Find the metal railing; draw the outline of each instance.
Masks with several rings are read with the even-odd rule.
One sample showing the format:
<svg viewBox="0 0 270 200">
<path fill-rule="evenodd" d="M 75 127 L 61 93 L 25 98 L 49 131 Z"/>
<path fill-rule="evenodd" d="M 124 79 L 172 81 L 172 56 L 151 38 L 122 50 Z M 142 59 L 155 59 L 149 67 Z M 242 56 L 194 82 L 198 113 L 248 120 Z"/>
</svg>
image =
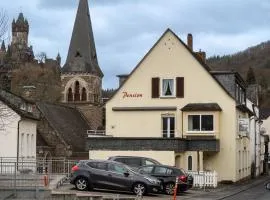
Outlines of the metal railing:
<svg viewBox="0 0 270 200">
<path fill-rule="evenodd" d="M 104 130 L 87 130 L 87 135 L 100 135 L 105 136 L 106 135 L 106 131 Z"/>
<path fill-rule="evenodd" d="M 36 158 L 38 159 L 32 158 L 25 158 L 21 157 L 17 159 L 18 158 L 12 158 L 0 157 L 0 174 L 12 174 L 16 171 L 20 173 L 28 173 L 49 174 L 58 174 L 69 175 L 71 171 L 71 169 L 77 162 L 77 160 L 70 160 L 62 158 L 56 158 L 48 159 Z M 16 162 L 16 168 L 12 165 Z"/>
<path fill-rule="evenodd" d="M 10 190 L 16 197 L 17 191 L 21 190 L 28 189 L 35 191 L 38 197 L 38 192 L 42 189 L 48 188 L 51 182 L 56 182 L 64 178 L 68 178 L 71 172 L 72 167 L 76 164 L 77 160 L 70 160 L 62 158 L 55 158 L 47 160 L 39 158 L 35 159 L 33 158 L 23 158 L 25 157 L 18 158 L 14 158 L 0 157 L 0 190 L 3 191 Z"/>
</svg>

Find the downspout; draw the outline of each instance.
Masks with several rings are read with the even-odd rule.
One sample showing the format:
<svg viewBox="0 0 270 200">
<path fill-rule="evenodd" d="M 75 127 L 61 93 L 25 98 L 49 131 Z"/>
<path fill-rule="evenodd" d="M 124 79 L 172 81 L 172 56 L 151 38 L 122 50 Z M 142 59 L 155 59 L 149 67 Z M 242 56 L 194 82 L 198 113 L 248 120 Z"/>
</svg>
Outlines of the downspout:
<svg viewBox="0 0 270 200">
<path fill-rule="evenodd" d="M 19 154 L 19 148 L 20 140 L 19 142 L 20 138 L 19 135 L 20 137 L 20 123 L 22 120 L 21 118 L 18 122 L 17 131 L 17 154 L 16 163 L 17 161 L 16 167 L 18 171 Z"/>
<path fill-rule="evenodd" d="M 181 119 L 182 125 L 181 124 L 182 128 L 181 126 L 182 130 L 182 140 L 183 138 L 183 134 L 184 136 L 183 129 L 184 131 L 183 126 L 183 111 L 181 109 L 181 115 L 182 115 Z"/>
<path fill-rule="evenodd" d="M 255 158 L 254 162 L 255 166 L 255 178 L 257 175 L 257 157 L 256 159 L 257 155 L 257 135 L 256 124 L 258 119 L 257 118 L 256 113 L 254 107 L 255 107 L 253 103 L 252 106 L 252 107 L 254 115 L 254 130 L 255 136 L 254 140 L 255 146 L 254 156 Z"/>
</svg>

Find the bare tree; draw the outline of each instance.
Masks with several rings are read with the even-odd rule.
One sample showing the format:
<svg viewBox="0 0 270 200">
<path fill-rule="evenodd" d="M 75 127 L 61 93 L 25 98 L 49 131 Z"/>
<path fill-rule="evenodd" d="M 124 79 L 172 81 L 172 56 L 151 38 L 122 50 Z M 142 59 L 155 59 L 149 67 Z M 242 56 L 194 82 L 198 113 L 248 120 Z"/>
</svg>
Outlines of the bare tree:
<svg viewBox="0 0 270 200">
<path fill-rule="evenodd" d="M 0 11 L 0 40 L 4 40 L 5 39 L 4 37 L 8 29 L 8 16 L 6 11 L 2 9 Z"/>
<path fill-rule="evenodd" d="M 12 124 L 12 123 L 16 117 L 16 113 L 11 110 L 12 109 L 7 106 L 7 105 L 2 102 L 0 102 L 0 134 L 2 133 L 7 134 L 7 132 L 6 131 L 9 125 Z"/>
<path fill-rule="evenodd" d="M 45 52 L 41 52 L 37 54 L 36 57 L 39 63 L 45 63 L 47 56 Z"/>
</svg>

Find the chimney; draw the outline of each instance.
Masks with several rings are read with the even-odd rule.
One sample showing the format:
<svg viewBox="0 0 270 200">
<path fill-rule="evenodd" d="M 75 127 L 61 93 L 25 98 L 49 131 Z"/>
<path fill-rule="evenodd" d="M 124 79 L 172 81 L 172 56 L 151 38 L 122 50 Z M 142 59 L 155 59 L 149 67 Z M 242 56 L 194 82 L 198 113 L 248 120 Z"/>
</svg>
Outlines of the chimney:
<svg viewBox="0 0 270 200">
<path fill-rule="evenodd" d="M 206 53 L 205 52 L 200 50 L 201 51 L 197 52 L 196 53 L 201 60 L 205 63 L 206 61 Z"/>
<path fill-rule="evenodd" d="M 187 45 L 192 52 L 193 50 L 193 38 L 191 33 L 190 32 L 187 36 Z"/>
<path fill-rule="evenodd" d="M 25 85 L 27 86 L 23 86 L 23 92 L 22 97 L 28 100 L 35 100 L 36 98 L 36 87 L 33 85 Z"/>
<path fill-rule="evenodd" d="M 128 78 L 129 74 L 123 74 L 121 75 L 117 75 L 117 76 L 119 79 L 119 87 L 124 83 L 127 78 Z"/>
</svg>

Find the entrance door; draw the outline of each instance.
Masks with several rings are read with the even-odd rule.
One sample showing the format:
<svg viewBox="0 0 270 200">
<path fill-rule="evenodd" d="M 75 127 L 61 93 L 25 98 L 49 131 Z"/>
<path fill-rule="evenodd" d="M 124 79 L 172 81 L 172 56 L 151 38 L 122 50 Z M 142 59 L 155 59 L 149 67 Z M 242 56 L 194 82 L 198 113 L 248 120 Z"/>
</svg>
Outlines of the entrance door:
<svg viewBox="0 0 270 200">
<path fill-rule="evenodd" d="M 172 116 L 168 117 L 162 117 L 163 134 L 163 137 L 168 138 L 174 138 L 175 128 L 175 118 Z"/>
</svg>

